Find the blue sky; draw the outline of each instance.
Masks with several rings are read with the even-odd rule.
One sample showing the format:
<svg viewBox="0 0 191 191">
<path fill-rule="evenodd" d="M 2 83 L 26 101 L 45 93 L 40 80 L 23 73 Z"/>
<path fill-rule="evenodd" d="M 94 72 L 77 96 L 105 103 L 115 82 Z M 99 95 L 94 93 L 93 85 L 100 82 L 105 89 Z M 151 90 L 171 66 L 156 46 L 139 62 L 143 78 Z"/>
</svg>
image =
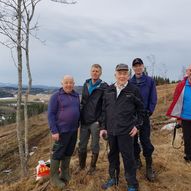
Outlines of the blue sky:
<svg viewBox="0 0 191 191">
<path fill-rule="evenodd" d="M 191 13 L 190 9 L 191 5 L 191 0 L 162 0 L 158 1 L 148 0 L 80 0 L 74 5 L 66 5 L 53 2 L 49 0 L 43 0 L 37 5 L 36 14 L 40 27 L 38 34 L 39 39 L 46 41 L 45 45 L 31 37 L 31 64 L 33 79 L 33 84 L 38 84 L 59 86 L 62 78 L 65 74 L 73 75 L 77 86 L 81 85 L 85 79 L 89 77 L 89 71 L 92 64 L 97 63 L 101 64 L 103 68 L 103 72 L 102 79 L 110 83 L 115 81 L 114 76 L 114 68 L 119 63 L 126 63 L 131 67 L 132 60 L 136 57 L 142 58 L 150 74 L 153 72 L 151 61 L 147 58 L 154 56 L 155 61 L 154 70 L 155 75 L 167 76 L 172 80 L 177 80 L 181 78 L 182 74 L 182 66 L 188 66 L 191 62 L 191 40 L 190 36 L 191 32 L 191 27 L 190 23 Z M 10 51 L 6 48 L 0 45 L 1 58 L 0 59 L 0 82 L 17 83 L 17 71 L 10 56 Z M 22 83 L 26 83 L 26 78 L 24 74 Z"/>
</svg>

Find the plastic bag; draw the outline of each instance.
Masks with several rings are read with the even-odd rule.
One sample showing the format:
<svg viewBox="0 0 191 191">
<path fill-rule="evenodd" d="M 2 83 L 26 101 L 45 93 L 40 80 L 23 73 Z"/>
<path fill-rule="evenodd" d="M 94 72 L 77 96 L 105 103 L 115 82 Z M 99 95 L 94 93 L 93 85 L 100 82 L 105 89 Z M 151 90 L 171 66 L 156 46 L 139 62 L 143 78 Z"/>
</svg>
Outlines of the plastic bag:
<svg viewBox="0 0 191 191">
<path fill-rule="evenodd" d="M 48 162 L 44 163 L 46 162 L 44 160 L 40 160 L 39 162 L 38 160 L 38 164 L 36 168 L 36 173 L 37 175 L 36 180 L 38 180 L 44 177 L 49 176 L 50 172 L 50 168 L 47 166 Z"/>
<path fill-rule="evenodd" d="M 164 125 L 161 129 L 161 131 L 165 130 L 172 131 L 173 131 L 173 130 L 175 127 L 176 123 L 171 123 Z"/>
</svg>

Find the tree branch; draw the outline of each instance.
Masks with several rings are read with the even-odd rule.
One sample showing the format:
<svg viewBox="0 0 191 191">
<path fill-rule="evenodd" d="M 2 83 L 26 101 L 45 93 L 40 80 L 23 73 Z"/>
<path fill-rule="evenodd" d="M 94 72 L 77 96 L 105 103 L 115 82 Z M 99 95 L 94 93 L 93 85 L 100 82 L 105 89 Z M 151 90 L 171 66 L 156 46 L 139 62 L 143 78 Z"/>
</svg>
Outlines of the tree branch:
<svg viewBox="0 0 191 191">
<path fill-rule="evenodd" d="M 76 4 L 78 2 L 76 1 L 69 2 L 66 0 L 50 0 L 52 1 L 65 4 Z"/>
</svg>

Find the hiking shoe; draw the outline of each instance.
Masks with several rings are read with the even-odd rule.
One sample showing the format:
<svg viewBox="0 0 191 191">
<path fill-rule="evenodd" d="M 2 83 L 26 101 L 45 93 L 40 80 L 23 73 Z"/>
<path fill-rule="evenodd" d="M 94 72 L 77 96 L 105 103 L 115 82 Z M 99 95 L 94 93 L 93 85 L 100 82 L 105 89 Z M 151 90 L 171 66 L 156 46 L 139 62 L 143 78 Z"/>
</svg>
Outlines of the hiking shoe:
<svg viewBox="0 0 191 191">
<path fill-rule="evenodd" d="M 117 183 L 116 179 L 112 178 L 110 179 L 108 179 L 108 181 L 100 187 L 104 190 L 105 190 L 113 186 L 117 185 Z"/>
<path fill-rule="evenodd" d="M 138 189 L 134 187 L 129 187 L 128 186 L 127 191 L 138 191 Z"/>
</svg>

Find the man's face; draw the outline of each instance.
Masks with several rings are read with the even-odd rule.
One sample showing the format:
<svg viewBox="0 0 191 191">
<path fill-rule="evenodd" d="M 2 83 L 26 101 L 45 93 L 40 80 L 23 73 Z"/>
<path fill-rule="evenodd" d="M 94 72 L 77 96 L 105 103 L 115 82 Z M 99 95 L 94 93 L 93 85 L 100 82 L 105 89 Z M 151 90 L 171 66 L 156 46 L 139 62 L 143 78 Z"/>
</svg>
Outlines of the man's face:
<svg viewBox="0 0 191 191">
<path fill-rule="evenodd" d="M 144 69 L 144 65 L 142 64 L 136 64 L 133 66 L 133 70 L 136 76 L 137 75 L 141 75 L 143 73 Z"/>
<path fill-rule="evenodd" d="M 91 70 L 91 78 L 94 80 L 98 80 L 100 78 L 101 74 L 101 69 L 96 67 L 92 67 Z"/>
<path fill-rule="evenodd" d="M 115 75 L 117 84 L 121 86 L 121 85 L 125 85 L 129 79 L 129 74 L 127 70 L 119 70 L 121 71 L 116 71 Z"/>
<path fill-rule="evenodd" d="M 62 84 L 63 88 L 66 93 L 71 93 L 74 88 L 74 80 L 71 78 L 64 78 L 62 82 Z"/>
</svg>

